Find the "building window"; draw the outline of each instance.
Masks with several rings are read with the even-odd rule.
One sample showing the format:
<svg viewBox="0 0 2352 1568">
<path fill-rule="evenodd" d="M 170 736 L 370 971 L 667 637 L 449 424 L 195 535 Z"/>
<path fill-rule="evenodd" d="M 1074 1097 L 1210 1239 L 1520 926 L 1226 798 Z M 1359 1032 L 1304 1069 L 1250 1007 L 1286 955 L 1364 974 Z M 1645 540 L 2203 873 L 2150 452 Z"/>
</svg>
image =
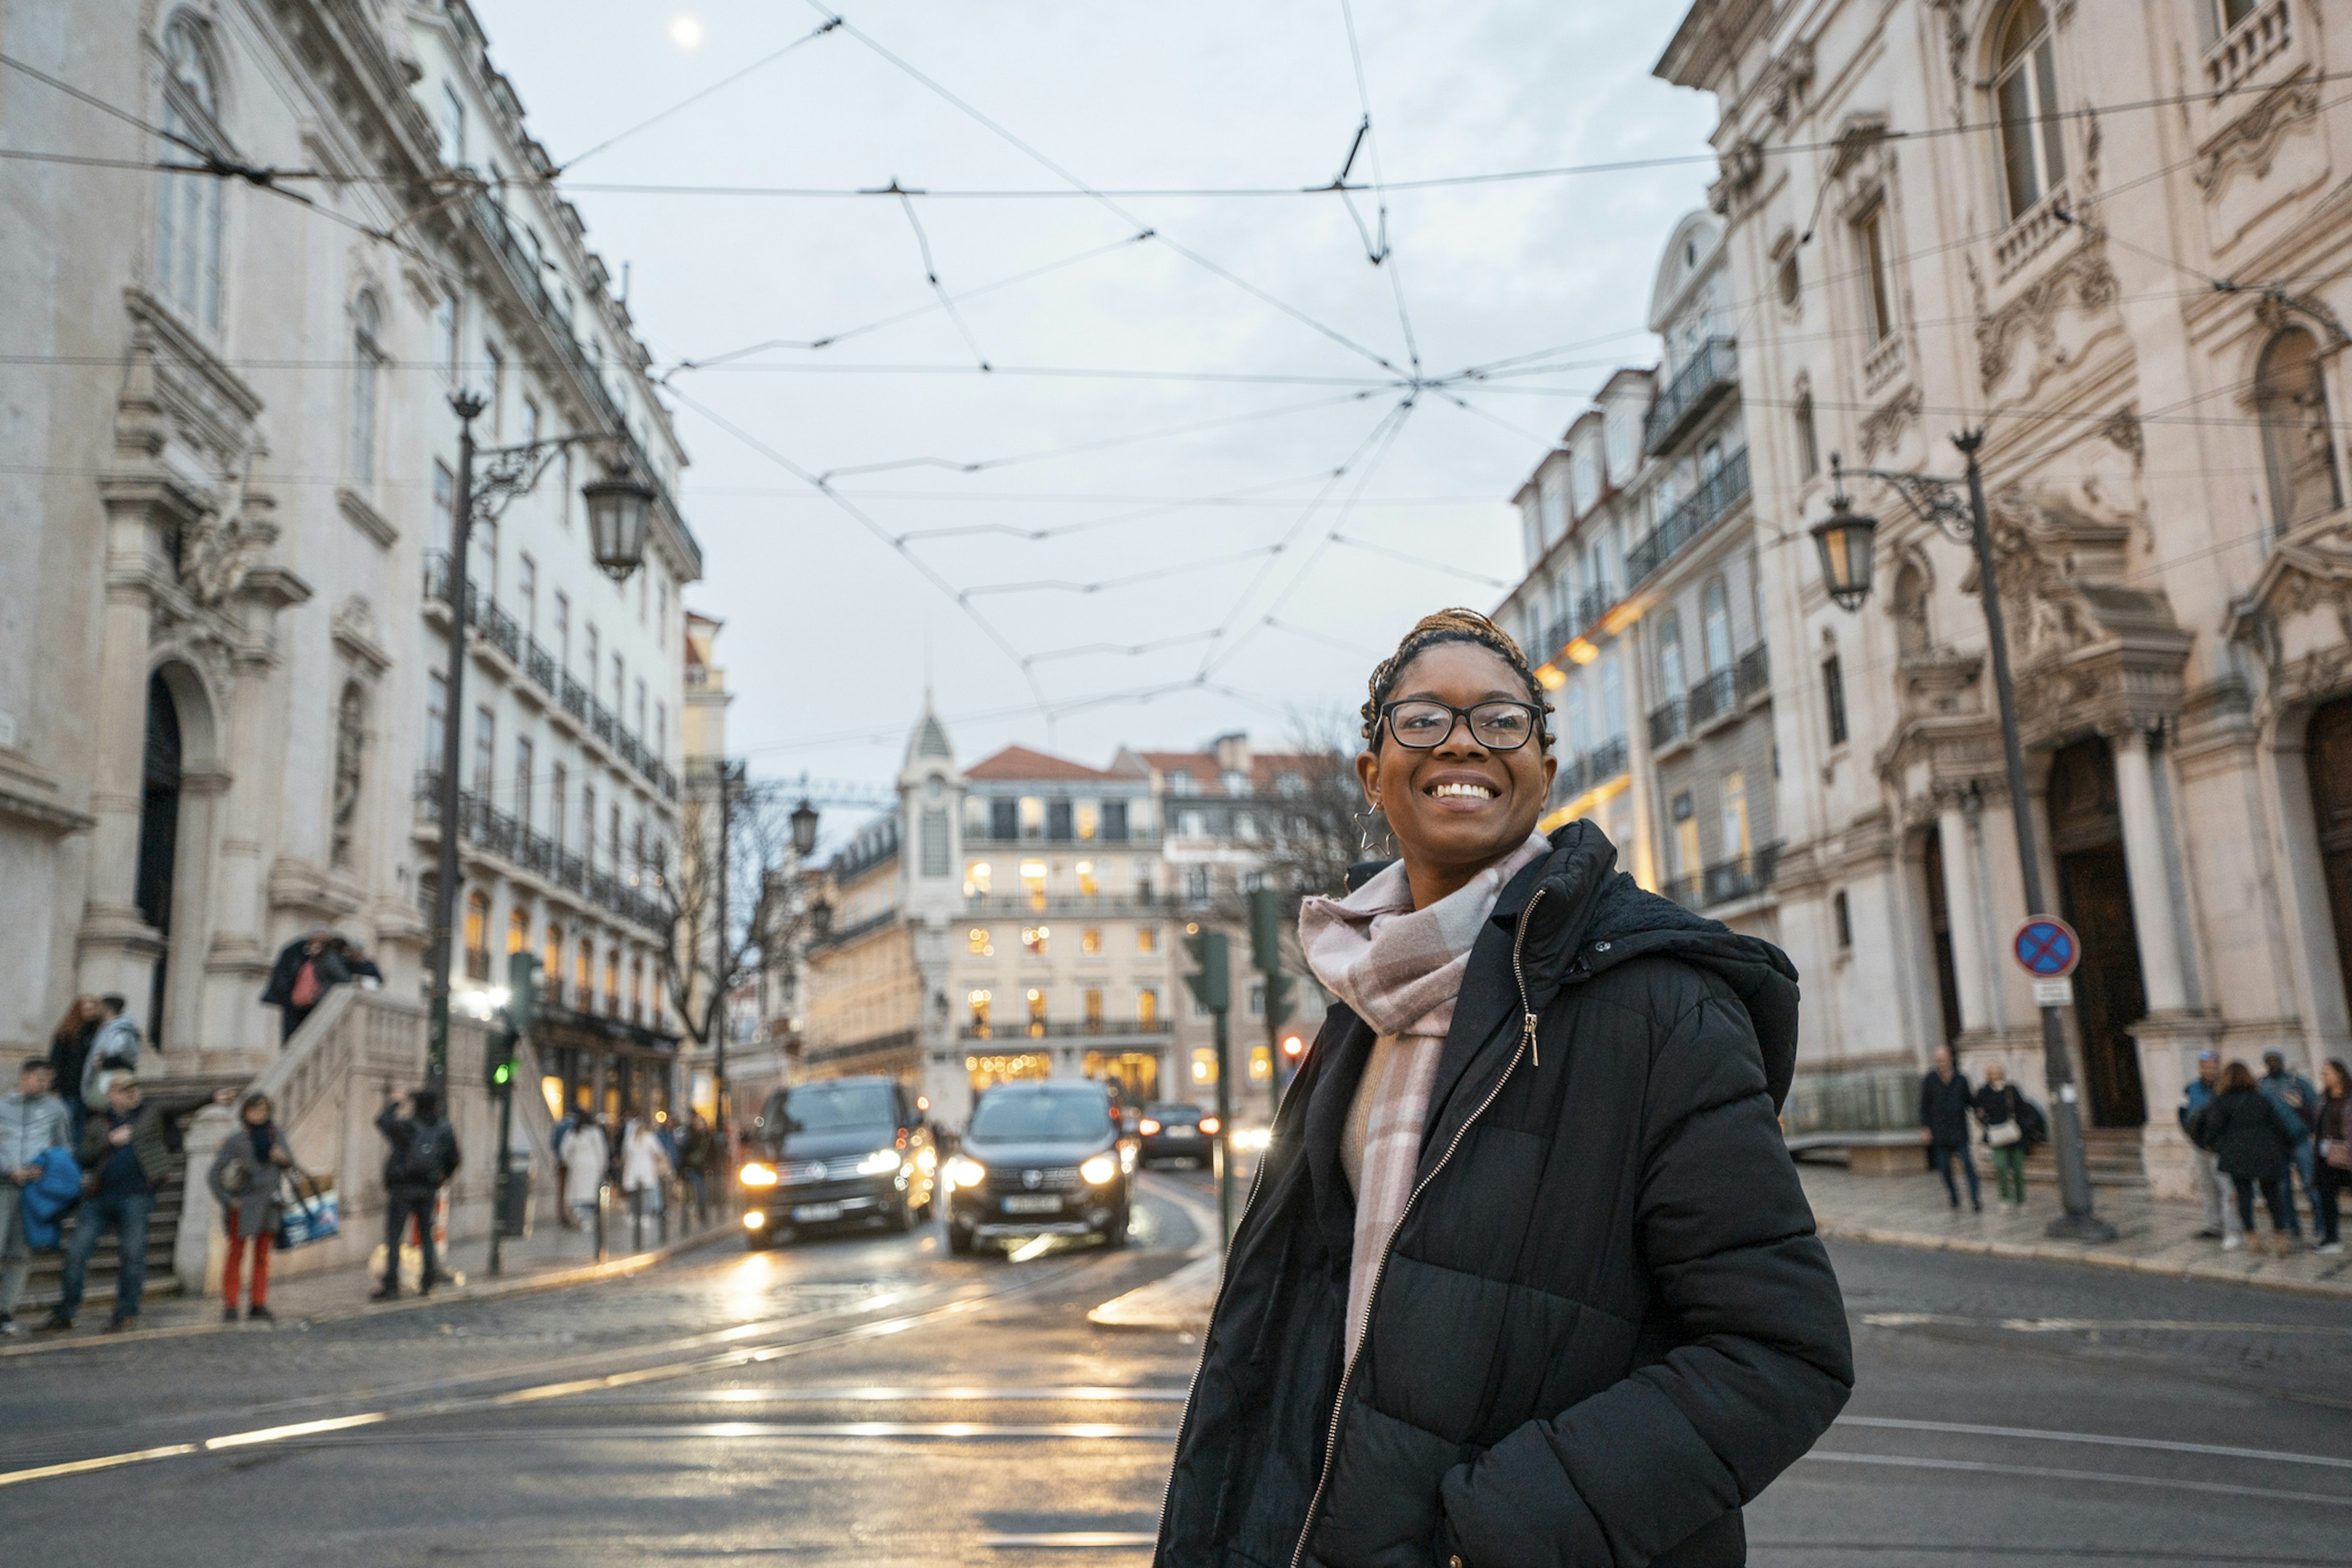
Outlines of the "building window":
<svg viewBox="0 0 2352 1568">
<path fill-rule="evenodd" d="M 1204 865 L 1185 868 L 1186 896 L 1189 902 L 1195 904 L 1205 904 L 1211 897 L 1211 869 Z"/>
<path fill-rule="evenodd" d="M 1184 795 L 1193 793 L 1194 784 L 1191 771 L 1183 769 L 1175 769 L 1167 773 L 1167 785 L 1171 794 Z"/>
<path fill-rule="evenodd" d="M 1116 842 L 1128 840 L 1129 835 L 1129 805 L 1123 801 L 1109 801 L 1104 803 L 1102 809 L 1102 836 L 1105 839 Z"/>
<path fill-rule="evenodd" d="M 1833 894 L 1832 908 L 1837 945 L 1842 952 L 1853 948 L 1853 931 L 1848 894 L 1842 889 Z"/>
<path fill-rule="evenodd" d="M 1046 836 L 1049 840 L 1067 842 L 1074 837 L 1074 824 L 1073 803 L 1066 799 L 1048 802 Z"/>
<path fill-rule="evenodd" d="M 633 1023 L 643 1023 L 643 989 L 645 970 L 643 957 L 632 958 L 630 968 L 629 993 L 629 1016 Z"/>
<path fill-rule="evenodd" d="M 1603 710 L 1601 717 L 1608 738 L 1613 740 L 1622 739 L 1626 733 L 1622 670 L 1618 655 L 1613 650 L 1601 660 L 1601 700 Z"/>
<path fill-rule="evenodd" d="M 1098 836 L 1100 813 L 1097 802 L 1090 800 L 1082 800 L 1075 803 L 1074 818 L 1076 837 L 1080 840 L 1093 840 Z"/>
<path fill-rule="evenodd" d="M 477 890 L 467 895 L 463 928 L 466 974 L 478 981 L 487 981 L 489 974 L 490 959 L 488 945 L 490 901 L 487 892 Z"/>
<path fill-rule="evenodd" d="M 2040 0 L 2022 0 L 2011 12 L 2000 33 L 1993 87 L 2010 216 L 2020 216 L 2064 178 L 2063 153 L 2057 131 L 2058 94 L 2055 87 L 2052 30 Z"/>
<path fill-rule="evenodd" d="M 1018 801 L 1011 799 L 995 799 L 989 802 L 989 837 L 1000 841 L 1011 841 L 1019 837 Z"/>
<path fill-rule="evenodd" d="M 463 164 L 466 153 L 466 111 L 464 103 L 454 82 L 445 82 L 439 121 L 440 150 L 446 163 L 453 167 Z"/>
<path fill-rule="evenodd" d="M 362 290 L 355 300 L 352 311 L 353 350 L 351 395 L 350 471 L 355 484 L 364 488 L 373 481 L 379 380 L 384 356 L 380 342 L 382 310 L 373 291 Z"/>
<path fill-rule="evenodd" d="M 1019 837 L 1024 839 L 1032 840 L 1044 837 L 1045 818 L 1045 803 L 1042 797 L 1024 796 L 1017 801 Z"/>
<path fill-rule="evenodd" d="M 1795 402 L 1794 416 L 1801 475 L 1809 479 L 1818 475 L 1821 467 L 1813 402 L 1810 388 L 1800 391 Z"/>
<path fill-rule="evenodd" d="M 2256 404 L 2276 528 L 2283 532 L 2304 521 L 2338 509 L 2342 497 L 2318 345 L 2310 333 L 2297 327 L 2278 335 L 2265 350 L 2256 374 Z"/>
<path fill-rule="evenodd" d="M 1776 268 L 1776 286 L 1780 301 L 1786 309 L 1797 309 L 1801 297 L 1801 279 L 1798 257 L 1792 245 L 1781 258 Z"/>
<path fill-rule="evenodd" d="M 941 807 L 927 807 L 921 812 L 919 828 L 919 863 L 920 874 L 927 878 L 943 878 L 949 875 L 950 866 L 950 825 L 948 811 Z"/>
<path fill-rule="evenodd" d="M 618 1016 L 620 1009 L 619 973 L 619 961 L 617 949 L 606 952 L 604 973 L 604 1010 L 608 1016 Z"/>
<path fill-rule="evenodd" d="M 992 992 L 986 989 L 973 989 L 968 993 L 969 1022 L 969 1032 L 978 1037 L 988 1037 L 992 1032 L 990 1026 L 990 1010 L 992 998 Z"/>
<path fill-rule="evenodd" d="M 526 634 L 535 641 L 536 636 L 536 562 L 529 552 L 520 552 L 519 557 L 517 588 Z"/>
<path fill-rule="evenodd" d="M 1261 981 L 1250 984 L 1247 1004 L 1247 1015 L 1254 1018 L 1263 1018 L 1265 1011 L 1265 986 Z"/>
<path fill-rule="evenodd" d="M 1822 672 L 1830 743 L 1834 746 L 1845 743 L 1848 739 L 1848 722 L 1840 658 L 1833 654 L 1822 662 Z"/>
<path fill-rule="evenodd" d="M 968 952 L 972 955 L 987 957 L 995 955 L 991 929 L 984 927 L 972 927 L 967 932 Z"/>
<path fill-rule="evenodd" d="M 1736 770 L 1725 774 L 1720 784 L 1721 858 L 1726 860 L 1744 861 L 1750 851 L 1749 826 L 1745 788 L 1744 772 Z"/>
<path fill-rule="evenodd" d="M 1047 1014 L 1046 996 L 1043 988 L 1030 987 L 1025 992 L 1028 1018 L 1028 1032 L 1033 1037 L 1044 1037 L 1047 1031 Z"/>
<path fill-rule="evenodd" d="M 564 932 L 562 924 L 551 921 L 546 927 L 541 959 L 544 982 L 549 1003 L 560 1004 L 562 999 Z"/>
<path fill-rule="evenodd" d="M 968 864 L 964 885 L 966 897 L 987 897 L 992 891 L 992 867 L 989 861 L 978 861 Z"/>
<path fill-rule="evenodd" d="M 1732 635 L 1726 584 L 1720 576 L 1709 580 L 1705 588 L 1702 599 L 1702 639 L 1708 674 L 1712 676 L 1730 668 L 1733 661 Z"/>
<path fill-rule="evenodd" d="M 1150 924 L 1137 928 L 1137 952 L 1141 955 L 1150 955 L 1158 952 L 1159 928 Z"/>
<path fill-rule="evenodd" d="M 609 807 L 609 842 L 610 862 L 616 872 L 623 868 L 621 849 L 622 842 L 622 807 L 616 801 Z"/>
<path fill-rule="evenodd" d="M 454 385 L 457 375 L 459 352 L 457 303 L 454 296 L 442 295 L 436 305 L 433 317 L 436 343 L 439 351 L 442 380 Z"/>
<path fill-rule="evenodd" d="M 593 871 L 595 864 L 594 857 L 596 830 L 596 795 L 593 784 L 583 784 L 583 854 L 588 868 Z"/>
<path fill-rule="evenodd" d="M 552 595 L 552 632 L 556 644 L 554 653 L 558 668 L 568 677 L 570 668 L 569 659 L 570 601 L 567 594 L 558 591 Z"/>
<path fill-rule="evenodd" d="M 1051 928 L 1045 926 L 1023 928 L 1021 940 L 1024 951 L 1033 955 L 1045 956 L 1047 952 Z"/>
<path fill-rule="evenodd" d="M 583 1012 L 593 1009 L 593 946 L 589 938 L 579 939 L 574 953 L 572 981 L 572 992 L 574 1005 Z"/>
<path fill-rule="evenodd" d="M 667 704 L 658 700 L 654 704 L 653 752 L 657 760 L 667 761 Z M 937 813 L 940 819 L 940 864 L 935 871 L 929 865 L 929 852 L 926 848 L 926 875 L 943 876 L 947 874 L 947 848 L 945 826 L 945 813 Z"/>
<path fill-rule="evenodd" d="M 484 345 L 487 386 L 484 395 L 491 439 L 494 444 L 503 438 L 503 397 L 506 377 L 506 358 L 496 345 L 486 342 Z"/>
<path fill-rule="evenodd" d="M 1025 860 L 1020 863 L 1019 872 L 1024 895 L 1031 909 L 1042 910 L 1045 907 L 1047 869 L 1045 862 L 1038 860 Z"/>
<path fill-rule="evenodd" d="M 1662 616 L 1658 636 L 1658 660 L 1659 691 L 1664 700 L 1670 702 L 1680 700 L 1686 688 L 1685 670 L 1681 642 L 1678 614 L 1670 610 Z"/>
<path fill-rule="evenodd" d="M 1147 1029 L 1152 1028 L 1158 1024 L 1160 1016 L 1160 996 L 1156 989 L 1145 988 L 1139 991 L 1137 1013 L 1138 1022 L 1140 1026 Z"/>
<path fill-rule="evenodd" d="M 635 731 L 641 740 L 647 733 L 649 707 L 647 683 L 641 676 L 635 684 Z"/>
<path fill-rule="evenodd" d="M 446 676 L 436 669 L 427 673 L 427 709 L 424 746 L 426 773 L 437 776 L 443 771 L 448 696 Z"/>
<path fill-rule="evenodd" d="M 1100 928 L 1086 928 L 1081 931 L 1080 950 L 1085 956 L 1100 956 L 1103 951 L 1103 939 Z"/>
<path fill-rule="evenodd" d="M 1883 199 L 1874 203 L 1855 224 L 1856 249 L 1864 275 L 1873 345 L 1892 336 L 1895 330 L 1892 281 L 1888 270 L 1888 250 L 1885 230 L 1886 205 Z"/>
<path fill-rule="evenodd" d="M 1095 863 L 1089 860 L 1077 861 L 1075 868 L 1078 891 L 1082 896 L 1092 897 L 1099 894 L 1099 887 Z"/>
<path fill-rule="evenodd" d="M 475 793 L 486 805 L 491 801 L 494 776 L 495 716 L 490 707 L 478 707 L 475 738 L 475 752 L 473 763 L 473 787 Z"/>
<path fill-rule="evenodd" d="M 222 181 L 206 174 L 166 174 L 163 176 L 158 237 L 157 292 L 208 332 L 217 332 L 221 322 L 222 234 Z M 216 132 L 217 100 L 215 76 L 196 21 L 183 14 L 167 25 L 163 40 L 165 71 L 162 129 L 168 136 L 218 149 L 224 141 Z M 185 149 L 167 141 L 163 149 L 167 163 L 186 161 Z"/>
<path fill-rule="evenodd" d="M 514 814 L 524 829 L 529 830 L 532 818 L 534 747 L 530 738 L 518 736 L 515 744 Z"/>
<path fill-rule="evenodd" d="M 588 695 L 594 699 L 599 677 L 599 651 L 600 640 L 597 627 L 593 622 L 586 625 L 584 630 L 584 658 L 583 667 Z"/>
<path fill-rule="evenodd" d="M 1088 988 L 1083 992 L 1082 1001 L 1084 1026 L 1089 1033 L 1100 1033 L 1104 1026 L 1104 993 L 1098 988 Z"/>
<path fill-rule="evenodd" d="M 506 950 L 509 956 L 524 952 L 528 949 L 530 934 L 530 918 L 527 910 L 520 906 L 510 910 Z"/>
</svg>

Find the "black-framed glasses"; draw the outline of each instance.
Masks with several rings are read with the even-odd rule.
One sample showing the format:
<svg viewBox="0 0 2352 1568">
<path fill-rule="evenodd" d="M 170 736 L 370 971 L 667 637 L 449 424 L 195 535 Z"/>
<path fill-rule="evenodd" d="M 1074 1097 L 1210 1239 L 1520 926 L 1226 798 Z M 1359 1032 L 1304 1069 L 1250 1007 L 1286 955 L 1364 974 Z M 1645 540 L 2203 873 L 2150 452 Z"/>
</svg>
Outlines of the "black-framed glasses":
<svg viewBox="0 0 2352 1568">
<path fill-rule="evenodd" d="M 1382 706 L 1381 713 L 1391 734 L 1401 745 L 1416 749 L 1434 749 L 1450 738 L 1458 721 L 1466 721 L 1476 742 L 1488 749 L 1501 752 L 1518 749 L 1541 730 L 1541 710 L 1528 703 L 1497 699 L 1461 710 L 1431 699 L 1397 700 Z"/>
</svg>

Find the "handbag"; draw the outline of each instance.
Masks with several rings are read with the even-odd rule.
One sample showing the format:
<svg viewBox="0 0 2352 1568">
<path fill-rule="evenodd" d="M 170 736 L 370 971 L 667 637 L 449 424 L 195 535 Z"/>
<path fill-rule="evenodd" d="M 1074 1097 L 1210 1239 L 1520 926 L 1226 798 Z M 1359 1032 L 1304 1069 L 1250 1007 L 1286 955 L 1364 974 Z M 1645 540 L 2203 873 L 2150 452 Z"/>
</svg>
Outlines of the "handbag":
<svg viewBox="0 0 2352 1568">
<path fill-rule="evenodd" d="M 339 1205 L 331 1177 L 322 1179 L 297 1170 L 281 1177 L 281 1205 L 277 1247 L 283 1251 L 339 1235 Z"/>
<path fill-rule="evenodd" d="M 2021 1123 L 2013 1118 L 1998 1123 L 1990 1124 L 1986 1130 L 1986 1141 L 1989 1145 L 1997 1149 L 2009 1147 L 2020 1143 L 2023 1138 L 2023 1131 Z"/>
</svg>

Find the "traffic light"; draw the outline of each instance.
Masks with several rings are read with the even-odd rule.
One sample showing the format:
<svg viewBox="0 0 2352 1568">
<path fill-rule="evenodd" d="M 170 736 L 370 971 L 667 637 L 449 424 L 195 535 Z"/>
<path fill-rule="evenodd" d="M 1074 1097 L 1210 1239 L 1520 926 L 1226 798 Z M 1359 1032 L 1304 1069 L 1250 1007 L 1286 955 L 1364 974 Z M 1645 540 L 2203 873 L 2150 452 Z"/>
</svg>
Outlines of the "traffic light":
<svg viewBox="0 0 2352 1568">
<path fill-rule="evenodd" d="M 509 955 L 509 998 L 506 1008 L 511 1032 L 518 1037 L 529 1031 L 535 1023 L 540 1000 L 541 963 L 538 958 L 527 951 L 518 951 Z"/>
<path fill-rule="evenodd" d="M 1290 1016 L 1295 985 L 1293 979 L 1283 972 L 1280 944 L 1280 895 L 1271 888 L 1260 888 L 1248 895 L 1253 964 L 1264 976 L 1265 1016 L 1270 1027 L 1276 1027 Z"/>
<path fill-rule="evenodd" d="M 1187 954 L 1199 968 L 1185 975 L 1185 981 L 1199 1005 L 1213 1013 L 1224 1013 L 1230 1008 L 1231 995 L 1229 940 L 1223 932 L 1206 930 L 1195 923 L 1189 926 L 1182 941 Z"/>
</svg>

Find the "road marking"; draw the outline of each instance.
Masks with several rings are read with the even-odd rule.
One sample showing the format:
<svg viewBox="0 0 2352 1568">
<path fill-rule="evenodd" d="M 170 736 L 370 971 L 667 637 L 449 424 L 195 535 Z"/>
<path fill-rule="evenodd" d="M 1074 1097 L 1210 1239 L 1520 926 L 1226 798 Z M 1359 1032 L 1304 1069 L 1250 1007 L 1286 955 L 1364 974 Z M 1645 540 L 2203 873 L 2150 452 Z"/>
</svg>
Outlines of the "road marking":
<svg viewBox="0 0 2352 1568">
<path fill-rule="evenodd" d="M 1174 1441 L 1180 1428 L 1103 1423 L 1025 1424 L 866 1422 L 820 1423 L 715 1422 L 709 1423 L 591 1425 L 574 1421 L 553 1426 L 495 1426 L 465 1431 L 388 1426 L 357 1436 L 327 1436 L 290 1441 L 303 1447 L 435 1446 L 600 1439 L 671 1442 L 685 1438 L 721 1441 L 764 1439 L 976 1441 Z"/>
<path fill-rule="evenodd" d="M 2069 1480 L 2296 1502 L 2352 1509 L 2352 1498 L 2194 1480 L 1898 1455 L 1871 1455 L 1815 1449 L 1802 1457 L 1805 1461 L 1987 1474 L 2053 1480 Z"/>
<path fill-rule="evenodd" d="M 1991 1328 L 2022 1333 L 2105 1331 L 2155 1331 L 2261 1333 L 2291 1335 L 2352 1336 L 2352 1324 L 2287 1324 L 2256 1321 L 2147 1319 L 2003 1318 L 1929 1312 L 1885 1312 L 1863 1314 L 1860 1320 L 1865 1326 L 1889 1328 L 1937 1327 Z"/>
<path fill-rule="evenodd" d="M 254 1430 L 208 1438 L 201 1445 L 207 1452 L 284 1441 L 331 1432 L 379 1424 L 390 1418 L 385 1413 L 375 1412 Z"/>
<path fill-rule="evenodd" d="M 2352 1459 L 2246 1447 L 2053 1430 L 1892 1418 L 1840 1415 L 1837 1426 L 1999 1437 L 2152 1450 L 2294 1464 L 2352 1470 Z"/>
<path fill-rule="evenodd" d="M 93 1473 L 160 1459 L 199 1453 L 199 1446 L 193 1443 L 182 1443 L 131 1452 L 0 1473 L 0 1488 L 35 1481 Z"/>
<path fill-rule="evenodd" d="M 1065 1532 L 983 1536 L 979 1544 L 987 1549 L 1067 1550 L 1117 1548 L 1150 1548 L 1157 1546 L 1157 1537 L 1148 1532 L 1072 1531 Z"/>
<path fill-rule="evenodd" d="M 785 1390 L 729 1389 L 699 1394 L 617 1395 L 583 1401 L 594 1405 L 631 1403 L 789 1404 L 969 1402 L 1183 1403 L 1189 1392 L 1181 1387 L 1124 1388 L 1089 1385 L 1040 1388 L 949 1387 L 933 1390 L 913 1387 L 806 1387 Z"/>
</svg>

